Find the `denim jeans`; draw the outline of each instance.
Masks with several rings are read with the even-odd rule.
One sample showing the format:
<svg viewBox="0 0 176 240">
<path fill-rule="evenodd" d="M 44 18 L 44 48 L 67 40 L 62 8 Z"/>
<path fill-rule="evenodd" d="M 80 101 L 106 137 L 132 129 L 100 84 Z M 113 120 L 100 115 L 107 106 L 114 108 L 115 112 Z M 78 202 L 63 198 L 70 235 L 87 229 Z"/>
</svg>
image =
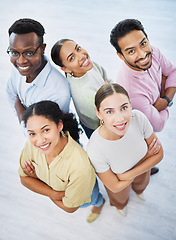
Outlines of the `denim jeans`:
<svg viewBox="0 0 176 240">
<path fill-rule="evenodd" d="M 96 182 L 93 189 L 91 196 L 91 202 L 87 203 L 85 203 L 79 207 L 83 208 L 88 207 L 88 206 L 93 205 L 97 207 L 100 207 L 103 203 L 103 197 L 101 193 L 99 192 L 99 188 L 97 179 L 96 178 Z"/>
</svg>

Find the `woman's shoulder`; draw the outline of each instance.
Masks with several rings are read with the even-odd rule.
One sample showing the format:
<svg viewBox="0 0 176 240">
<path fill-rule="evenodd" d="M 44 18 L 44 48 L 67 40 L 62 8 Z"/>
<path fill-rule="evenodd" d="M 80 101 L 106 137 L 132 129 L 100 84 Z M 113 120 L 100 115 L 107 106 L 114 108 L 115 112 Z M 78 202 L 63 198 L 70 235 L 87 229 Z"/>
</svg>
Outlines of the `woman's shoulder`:
<svg viewBox="0 0 176 240">
<path fill-rule="evenodd" d="M 80 144 L 75 141 L 76 140 L 70 139 L 71 146 L 69 150 L 68 155 L 66 154 L 65 156 L 67 160 L 68 164 L 70 170 L 78 173 L 79 172 L 84 172 L 86 174 L 93 170 L 93 168 L 91 164 L 90 160 L 87 153 Z"/>
<path fill-rule="evenodd" d="M 133 109 L 132 112 L 132 122 L 133 124 L 137 124 L 139 126 L 143 125 L 143 123 L 146 119 L 146 116 L 140 111 L 136 109 Z"/>
<path fill-rule="evenodd" d="M 101 143 L 101 138 L 98 131 L 100 127 L 98 127 L 92 134 L 87 145 L 86 149 L 87 153 L 90 149 L 97 149 L 98 151 L 98 147 Z"/>
<path fill-rule="evenodd" d="M 94 69 L 95 68 L 101 69 L 103 67 L 101 66 L 97 63 L 93 61 L 92 61 Z"/>
<path fill-rule="evenodd" d="M 39 154 L 37 153 L 42 154 L 38 148 L 37 148 L 32 144 L 31 143 L 28 138 L 27 140 L 24 147 L 23 152 L 24 150 L 27 154 L 28 152 L 28 156 L 29 155 Z"/>
<path fill-rule="evenodd" d="M 143 132 L 152 132 L 153 130 L 152 126 L 150 122 L 144 113 L 140 111 L 135 109 L 136 110 L 132 110 L 132 121 L 135 125 L 136 122 L 136 126 L 138 126 L 141 130 Z"/>
<path fill-rule="evenodd" d="M 146 119 L 147 118 L 144 113 L 139 110 L 135 109 L 133 109 L 132 112 L 132 117 L 133 117 L 137 119 Z"/>
<path fill-rule="evenodd" d="M 69 134 L 68 137 L 68 143 L 65 150 L 67 151 L 68 155 L 70 155 L 72 159 L 73 156 L 77 161 L 80 161 L 81 158 L 86 158 L 84 159 L 88 158 L 87 152 L 86 152 L 80 144 L 81 143 L 76 142 Z"/>
<path fill-rule="evenodd" d="M 103 67 L 95 62 L 91 62 L 93 63 L 93 69 L 96 71 L 100 72 L 102 76 L 103 75 L 105 74 L 105 71 Z"/>
</svg>

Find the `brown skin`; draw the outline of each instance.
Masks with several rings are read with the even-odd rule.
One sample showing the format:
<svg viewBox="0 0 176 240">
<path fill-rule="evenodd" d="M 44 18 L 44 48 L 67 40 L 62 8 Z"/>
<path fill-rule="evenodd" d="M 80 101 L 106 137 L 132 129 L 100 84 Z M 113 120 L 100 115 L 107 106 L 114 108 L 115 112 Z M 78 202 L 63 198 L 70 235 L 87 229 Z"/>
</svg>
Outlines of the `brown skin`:
<svg viewBox="0 0 176 240">
<path fill-rule="evenodd" d="M 54 122 L 46 118 L 47 117 L 32 115 L 27 121 L 27 130 L 29 135 L 29 139 L 31 143 L 37 148 L 45 155 L 48 166 L 64 149 L 68 142 L 68 138 L 61 135 L 61 132 L 63 128 L 63 122 L 61 121 L 57 124 Z M 48 197 L 59 207 L 68 213 L 72 213 L 76 211 L 79 207 L 75 207 L 71 208 L 67 207 L 63 204 L 62 199 L 65 195 L 65 191 L 57 191 L 53 189 L 44 182 L 39 179 L 37 175 L 34 167 L 31 161 L 25 161 L 22 167 L 24 172 L 28 176 L 24 177 L 20 176 L 21 182 L 25 187 L 37 193 Z M 96 213 L 100 213 L 103 204 L 99 207 L 94 206 L 92 211 Z M 46 144 L 47 148 L 43 148 Z M 49 147 L 48 145 L 49 142 Z"/>
<path fill-rule="evenodd" d="M 40 180 L 35 178 L 29 177 L 20 177 L 22 185 L 23 185 L 29 189 L 33 191 L 42 195 L 47 196 L 59 207 L 63 209 L 65 211 L 69 213 L 71 213 L 75 212 L 78 208 L 69 208 L 65 207 L 63 203 L 62 202 L 62 197 L 63 197 L 65 192 L 61 191 L 61 192 L 53 190 L 53 189 L 46 184 Z"/>
<path fill-rule="evenodd" d="M 123 37 L 118 40 L 119 47 L 121 48 L 122 54 L 117 52 L 117 54 L 121 60 L 123 60 L 128 66 L 136 71 L 142 71 L 146 70 L 151 67 L 152 61 L 152 51 L 149 40 L 144 34 L 142 31 L 134 30 L 127 34 Z M 159 112 L 165 109 L 168 105 L 168 104 L 167 100 L 162 98 L 162 96 L 166 95 L 171 100 L 172 100 L 174 96 L 176 91 L 176 87 L 170 87 L 166 89 L 165 88 L 165 84 L 167 80 L 167 76 L 162 76 L 161 89 L 161 97 L 157 99 L 155 103 L 153 105 Z"/>
<path fill-rule="evenodd" d="M 64 66 L 65 67 L 61 67 L 62 70 L 67 73 L 73 74 L 74 77 L 80 77 L 86 74 L 93 66 L 93 64 L 87 51 L 73 41 L 66 41 L 62 46 L 60 53 L 60 57 Z"/>
<path fill-rule="evenodd" d="M 24 107 L 19 98 L 17 94 L 17 97 L 15 103 L 15 107 L 14 105 L 18 118 L 19 122 L 21 123 L 23 115 L 24 112 L 26 108 Z"/>
<path fill-rule="evenodd" d="M 31 83 L 42 70 L 46 64 L 46 62 L 44 58 L 44 53 L 46 45 L 47 44 L 43 44 L 37 51 L 34 55 L 32 59 L 30 60 L 25 59 L 22 54 L 21 54 L 19 58 L 17 59 L 10 58 L 11 63 L 14 65 L 22 76 L 26 76 L 26 82 Z M 18 34 L 12 33 L 9 38 L 9 49 L 17 51 L 21 53 L 27 51 L 35 51 L 38 46 L 40 45 L 39 42 L 38 36 L 33 32 L 25 34 Z M 25 109 L 26 108 L 22 105 L 18 95 L 14 106 L 18 116 L 19 121 L 21 122 L 23 113 Z"/>
<path fill-rule="evenodd" d="M 68 213 L 72 213 L 76 211 L 79 207 L 71 208 L 65 207 L 63 203 L 62 204 L 62 199 L 65 195 L 65 191 L 56 191 L 54 190 L 46 184 L 39 179 L 38 178 L 35 172 L 35 168 L 30 160 L 29 162 L 25 162 L 24 165 L 23 169 L 24 171 L 28 176 L 29 177 L 20 177 L 22 185 L 35 192 L 49 197 L 57 206 L 61 208 Z M 100 207 L 96 207 L 94 205 L 91 211 L 94 213 L 99 214 L 105 202 L 105 199 Z"/>
<path fill-rule="evenodd" d="M 12 58 L 10 60 L 13 65 L 17 68 L 21 75 L 26 76 L 26 82 L 31 83 L 41 71 L 44 67 L 46 63 L 45 59 L 44 58 L 44 53 L 46 45 L 44 43 L 37 51 L 34 55 L 32 59 L 30 60 L 25 59 L 22 54 L 20 56 L 17 60 Z M 26 51 L 35 51 L 36 49 L 39 45 L 39 40 L 37 35 L 33 32 L 25 34 L 18 34 L 12 33 L 9 38 L 9 44 L 10 50 L 15 50 L 21 53 Z M 28 67 L 28 69 L 24 70 L 20 69 L 20 67 Z"/>
</svg>

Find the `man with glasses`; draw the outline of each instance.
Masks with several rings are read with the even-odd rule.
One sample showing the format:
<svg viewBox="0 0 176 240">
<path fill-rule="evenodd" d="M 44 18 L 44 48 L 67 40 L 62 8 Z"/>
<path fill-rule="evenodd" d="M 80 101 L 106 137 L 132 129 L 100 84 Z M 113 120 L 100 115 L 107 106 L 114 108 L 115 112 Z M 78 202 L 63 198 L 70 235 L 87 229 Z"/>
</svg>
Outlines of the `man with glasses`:
<svg viewBox="0 0 176 240">
<path fill-rule="evenodd" d="M 17 20 L 8 30 L 9 36 L 9 46 L 7 52 L 9 55 L 11 63 L 16 67 L 12 69 L 11 75 L 7 84 L 7 91 L 10 102 L 15 109 L 19 120 L 21 122 L 23 114 L 25 108 L 34 103 L 44 100 L 50 100 L 56 102 L 64 112 L 69 111 L 70 97 L 70 91 L 68 82 L 66 78 L 57 70 L 52 66 L 46 56 L 44 55 L 46 44 L 43 43 L 43 36 L 45 31 L 42 25 L 38 22 L 31 19 L 26 18 Z"/>
</svg>

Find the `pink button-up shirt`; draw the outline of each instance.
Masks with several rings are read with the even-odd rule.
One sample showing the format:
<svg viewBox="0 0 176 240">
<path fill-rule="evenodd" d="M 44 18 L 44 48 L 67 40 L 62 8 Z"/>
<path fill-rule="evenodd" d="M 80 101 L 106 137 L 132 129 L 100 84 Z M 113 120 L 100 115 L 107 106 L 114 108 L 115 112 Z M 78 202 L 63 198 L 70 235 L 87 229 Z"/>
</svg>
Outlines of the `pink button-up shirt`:
<svg viewBox="0 0 176 240">
<path fill-rule="evenodd" d="M 159 112 L 153 105 L 160 96 L 162 75 L 167 76 L 166 84 L 165 85 L 165 89 L 169 87 L 176 87 L 176 67 L 165 57 L 161 53 L 157 48 L 152 46 L 153 53 L 152 54 L 152 66 L 148 70 L 142 71 L 136 71 L 132 69 L 123 62 L 118 74 L 117 83 L 123 86 L 127 91 L 129 95 L 132 105 L 132 109 L 137 109 L 143 112 L 148 118 L 153 127 L 154 131 L 158 132 L 162 130 L 169 115 L 168 108 L 165 109 Z"/>
</svg>

